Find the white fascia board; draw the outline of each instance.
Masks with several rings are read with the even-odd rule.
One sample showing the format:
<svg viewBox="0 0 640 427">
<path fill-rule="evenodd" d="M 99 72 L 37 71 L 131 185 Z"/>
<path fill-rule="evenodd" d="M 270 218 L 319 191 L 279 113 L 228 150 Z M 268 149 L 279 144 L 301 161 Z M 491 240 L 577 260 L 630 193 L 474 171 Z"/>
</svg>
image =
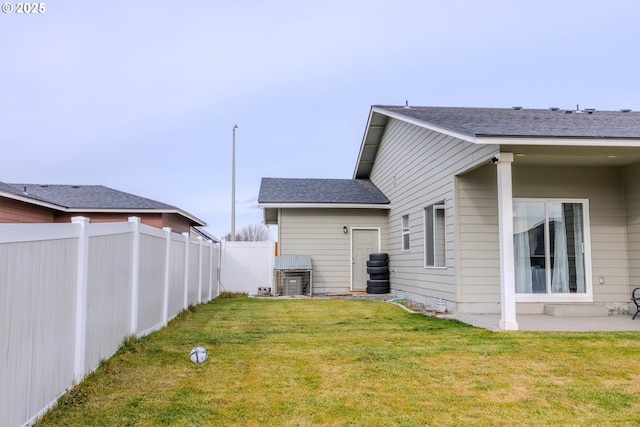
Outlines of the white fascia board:
<svg viewBox="0 0 640 427">
<path fill-rule="evenodd" d="M 368 136 L 370 127 L 374 112 L 374 108 L 372 108 L 368 117 L 367 122 L 361 144 L 357 160 L 355 166 L 353 174 L 354 180 L 358 170 L 359 164 L 360 166 L 362 156 Z"/>
<path fill-rule="evenodd" d="M 0 196 L 27 203 L 30 204 L 49 208 L 57 210 L 65 210 L 62 206 L 32 198 L 28 196 L 23 196 L 10 192 L 0 191 Z"/>
<path fill-rule="evenodd" d="M 640 147 L 640 139 L 593 138 L 549 137 L 510 137 L 488 136 L 484 137 L 480 136 L 476 138 L 478 144 L 495 145 L 537 145 L 542 146 L 546 145 L 555 146 L 592 146 L 615 147 Z"/>
<path fill-rule="evenodd" d="M 304 208 L 327 209 L 391 209 L 391 204 L 355 204 L 333 203 L 262 203 L 257 206 L 262 209 L 275 208 Z"/>
<path fill-rule="evenodd" d="M 475 136 L 470 135 L 458 132 L 426 122 L 408 117 L 404 115 L 388 111 L 384 109 L 373 107 L 372 112 L 376 112 L 417 126 L 454 137 L 474 144 L 479 142 Z"/>
</svg>

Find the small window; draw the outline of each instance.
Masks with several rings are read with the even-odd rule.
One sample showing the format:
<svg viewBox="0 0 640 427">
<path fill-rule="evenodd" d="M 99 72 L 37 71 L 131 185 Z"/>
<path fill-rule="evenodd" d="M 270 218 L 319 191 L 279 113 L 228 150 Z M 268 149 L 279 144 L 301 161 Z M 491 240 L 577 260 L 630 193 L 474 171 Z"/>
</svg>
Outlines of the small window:
<svg viewBox="0 0 640 427">
<path fill-rule="evenodd" d="M 425 220 L 425 267 L 446 267 L 445 229 L 445 208 L 444 203 L 438 203 L 425 208 L 424 212 Z"/>
<path fill-rule="evenodd" d="M 402 215 L 402 250 L 405 251 L 409 250 L 410 233 L 409 230 L 409 217 L 408 215 L 404 215 L 403 217 Z"/>
</svg>

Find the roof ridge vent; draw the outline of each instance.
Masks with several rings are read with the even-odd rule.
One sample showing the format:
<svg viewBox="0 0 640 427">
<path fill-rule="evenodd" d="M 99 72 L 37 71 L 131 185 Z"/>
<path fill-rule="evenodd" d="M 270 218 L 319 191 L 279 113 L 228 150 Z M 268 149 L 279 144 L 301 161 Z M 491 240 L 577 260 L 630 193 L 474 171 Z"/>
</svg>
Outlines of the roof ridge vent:
<svg viewBox="0 0 640 427">
<path fill-rule="evenodd" d="M 521 106 L 513 106 L 512 109 L 517 110 L 522 110 L 523 107 Z"/>
<path fill-rule="evenodd" d="M 620 109 L 620 112 L 626 113 L 631 112 L 631 109 Z"/>
<path fill-rule="evenodd" d="M 559 107 L 549 107 L 549 110 L 552 111 L 558 111 L 559 109 Z"/>
</svg>

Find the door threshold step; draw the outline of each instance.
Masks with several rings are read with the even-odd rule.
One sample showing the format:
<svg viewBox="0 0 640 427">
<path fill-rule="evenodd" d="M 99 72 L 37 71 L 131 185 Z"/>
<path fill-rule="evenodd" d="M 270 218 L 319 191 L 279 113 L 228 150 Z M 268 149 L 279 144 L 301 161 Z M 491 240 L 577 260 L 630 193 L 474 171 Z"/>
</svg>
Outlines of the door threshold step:
<svg viewBox="0 0 640 427">
<path fill-rule="evenodd" d="M 558 317 L 609 317 L 609 310 L 607 307 L 593 304 L 545 304 L 544 309 L 544 314 L 546 315 Z"/>
</svg>

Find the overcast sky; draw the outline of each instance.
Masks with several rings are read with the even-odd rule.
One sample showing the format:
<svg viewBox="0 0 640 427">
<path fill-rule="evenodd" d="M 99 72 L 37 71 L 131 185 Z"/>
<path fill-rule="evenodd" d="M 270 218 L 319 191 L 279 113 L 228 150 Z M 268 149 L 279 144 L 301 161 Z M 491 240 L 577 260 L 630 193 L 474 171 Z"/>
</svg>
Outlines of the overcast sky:
<svg viewBox="0 0 640 427">
<path fill-rule="evenodd" d="M 257 201 L 261 177 L 351 178 L 371 104 L 440 106 L 559 108 L 640 109 L 640 1 L 592 0 L 431 0 L 179 1 L 59 0 L 45 2 L 44 14 L 15 14 L 17 2 L 9 2 L 14 12 L 0 14 L 0 135 L 2 146 L 0 181 L 10 183 L 99 184 L 178 206 L 208 223 L 210 232 L 220 238 L 231 230 L 231 148 L 233 124 L 238 124 L 236 136 L 236 230 L 263 220 Z"/>
</svg>

